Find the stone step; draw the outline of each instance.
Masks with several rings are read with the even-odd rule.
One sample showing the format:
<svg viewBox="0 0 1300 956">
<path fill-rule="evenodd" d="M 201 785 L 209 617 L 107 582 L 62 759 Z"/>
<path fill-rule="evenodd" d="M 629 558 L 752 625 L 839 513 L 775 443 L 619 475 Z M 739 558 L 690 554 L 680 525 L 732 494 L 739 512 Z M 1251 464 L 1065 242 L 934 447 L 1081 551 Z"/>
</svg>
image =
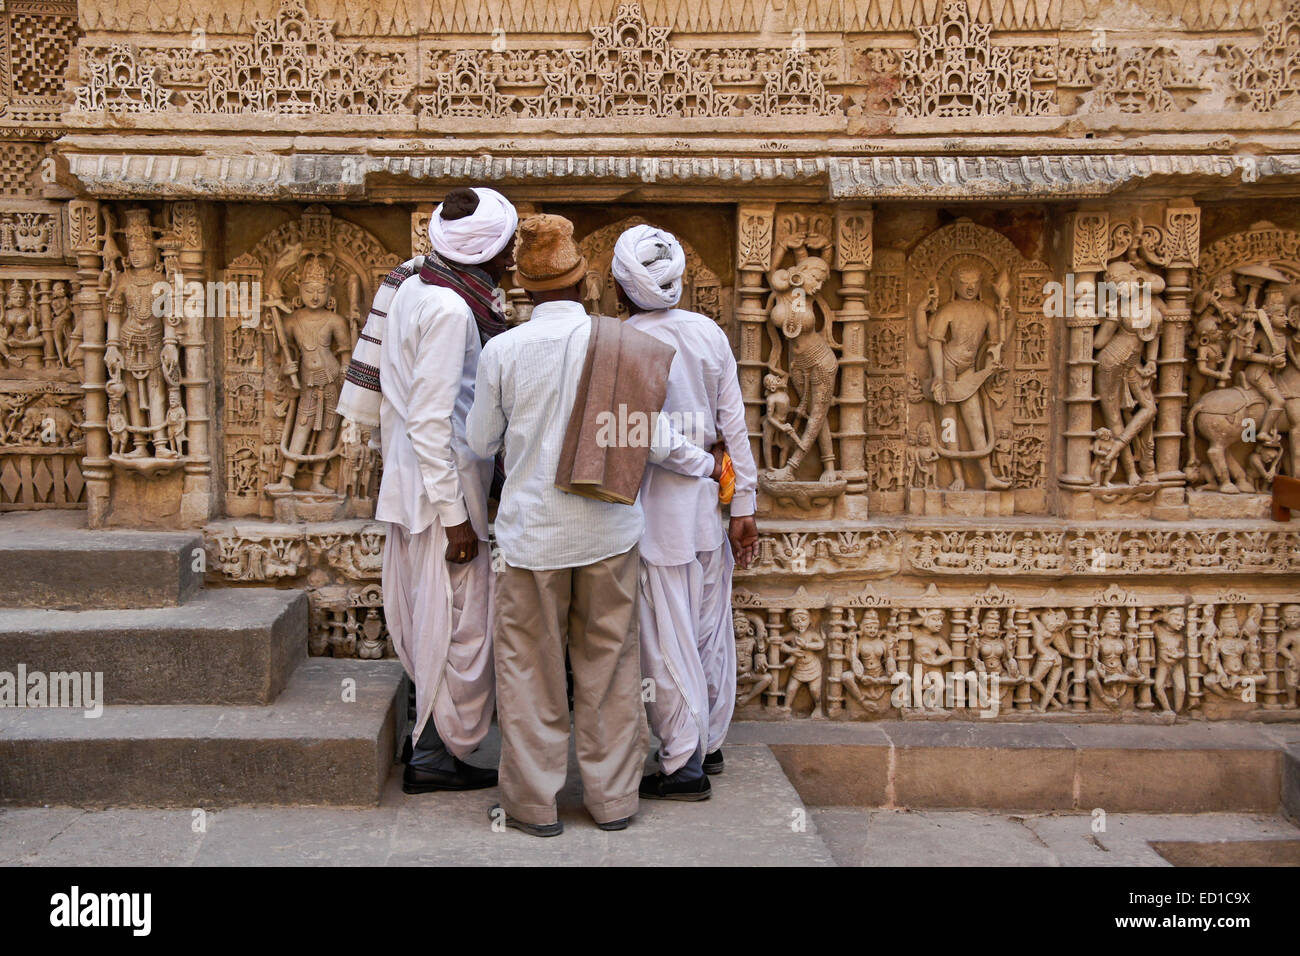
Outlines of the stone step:
<svg viewBox="0 0 1300 956">
<path fill-rule="evenodd" d="M 123 806 L 214 808 L 244 805 L 375 806 L 393 765 L 395 716 L 402 671 L 399 662 L 312 659 L 299 665 L 283 694 L 270 706 L 109 706 L 99 719 L 86 719 L 79 711 L 0 709 L 0 804 L 15 806 L 70 806 L 92 808 Z M 355 688 L 352 700 L 344 699 L 347 685 Z"/>
<path fill-rule="evenodd" d="M 1092 724 L 988 724 L 973 722 L 885 721 L 866 723 L 797 722 L 742 722 L 733 725 L 728 743 L 769 745 L 804 801 L 811 806 L 1042 811 L 1194 813 L 1199 812 L 1294 812 L 1296 769 L 1287 762 L 1293 729 L 1287 725 L 1223 721 L 1156 726 Z"/>
<path fill-rule="evenodd" d="M 190 598 L 203 585 L 203 540 L 196 532 L 103 531 L 86 529 L 84 513 L 65 511 L 0 513 L 0 581 L 5 582 L 1 603 L 7 607 L 42 608 L 80 610 L 178 606 Z"/>
<path fill-rule="evenodd" d="M 62 611 L 0 608 L 0 671 L 16 675 L 21 664 L 27 673 L 103 673 L 103 701 L 110 704 L 269 704 L 284 688 L 296 666 L 306 658 L 308 601 L 304 591 L 267 589 L 224 589 L 201 592 L 181 607 L 130 610 Z"/>
</svg>

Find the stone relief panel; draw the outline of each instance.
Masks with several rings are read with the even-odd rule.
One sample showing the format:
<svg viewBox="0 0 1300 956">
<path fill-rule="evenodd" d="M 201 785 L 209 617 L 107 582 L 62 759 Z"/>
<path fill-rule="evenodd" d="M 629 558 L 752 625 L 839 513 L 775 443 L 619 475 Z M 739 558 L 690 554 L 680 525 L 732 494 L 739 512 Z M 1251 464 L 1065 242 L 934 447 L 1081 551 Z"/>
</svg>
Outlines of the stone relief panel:
<svg viewBox="0 0 1300 956">
<path fill-rule="evenodd" d="M 80 123 L 112 115 L 158 126 L 159 114 L 191 116 L 195 125 L 248 126 L 239 116 L 370 117 L 378 127 L 483 130 L 560 128 L 584 133 L 591 122 L 626 132 L 729 129 L 886 131 L 897 121 L 905 128 L 983 129 L 1000 117 L 1000 130 L 1026 132 L 1067 126 L 1065 117 L 1228 113 L 1240 106 L 1262 113 L 1290 110 L 1295 94 L 1287 66 L 1298 50 L 1300 6 L 1276 2 L 1233 11 L 1227 4 L 1170 3 L 1162 15 L 1143 9 L 1160 41 L 1118 34 L 1102 8 L 1067 12 L 1056 4 L 1006 3 L 995 9 L 965 0 L 928 4 L 771 5 L 762 16 L 733 4 L 655 4 L 649 12 L 638 2 L 576 2 L 567 9 L 460 11 L 451 26 L 437 3 L 428 12 L 359 10 L 328 0 L 260 0 L 229 9 L 209 27 L 202 11 L 177 10 L 167 22 L 170 42 L 141 42 L 139 19 L 115 28 L 120 15 L 101 9 L 83 12 L 89 34 L 80 42 L 74 110 Z M 36 52 L 64 35 L 48 25 L 17 39 Z M 1234 42 L 1218 43 L 1205 31 L 1238 30 Z M 30 8 L 71 9 L 71 5 L 32 2 Z"/>
<path fill-rule="evenodd" d="M 207 41 L 179 46 L 149 46 L 126 42 L 81 47 L 81 85 L 76 90 L 75 110 L 86 113 L 135 114 L 162 112 L 221 115 L 246 114 L 299 116 L 325 114 L 386 116 L 407 111 L 413 84 L 406 52 L 398 50 L 374 51 L 359 44 L 337 42 L 331 21 L 312 16 L 303 0 L 282 0 L 274 15 L 252 20 L 251 37 L 208 47 Z"/>
<path fill-rule="evenodd" d="M 77 38 L 77 4 L 71 0 L 7 0 L 0 12 L 0 127 L 26 127 L 30 130 L 46 130 L 58 123 L 65 106 L 66 74 L 72 60 Z"/>
<path fill-rule="evenodd" d="M 1192 593 L 1129 590 L 1115 584 L 1091 593 L 1008 592 L 993 584 L 983 591 L 959 593 L 931 585 L 921 592 L 862 590 L 813 595 L 802 587 L 780 597 L 738 589 L 733 602 L 737 653 L 737 714 L 749 718 L 805 717 L 855 719 L 911 717 L 956 719 L 1173 721 L 1181 717 L 1253 717 L 1296 708 L 1296 648 L 1300 638 L 1300 606 L 1278 593 L 1247 594 L 1231 588 Z"/>
<path fill-rule="evenodd" d="M 376 288 L 400 260 L 364 229 L 333 216 L 327 206 L 306 207 L 300 217 L 268 233 L 249 252 L 229 262 L 222 276 L 227 288 L 258 302 L 255 308 L 225 315 L 221 337 L 224 367 L 225 505 L 229 515 L 259 515 L 283 521 L 316 521 L 369 516 L 378 487 L 378 454 L 369 447 L 369 431 L 344 422 L 335 410 L 344 374 Z"/>
<path fill-rule="evenodd" d="M 1051 442 L 1053 376 L 1048 362 L 1054 353 L 1054 325 L 1044 317 L 1042 289 L 1050 274 L 1044 264 L 1025 260 L 1010 241 L 997 232 L 963 219 L 932 232 L 907 257 L 904 282 L 907 298 L 907 439 L 907 509 L 915 514 L 1003 515 L 1046 512 L 1048 504 L 1048 475 L 1053 472 Z"/>
<path fill-rule="evenodd" d="M 1300 475 L 1300 238 L 1300 234 L 1262 222 L 1207 246 L 1194 277 L 1193 355 L 1185 430 L 1188 439 L 1181 458 L 1195 513 L 1211 516 L 1261 516 L 1267 513 L 1267 491 L 1277 474 Z"/>
</svg>

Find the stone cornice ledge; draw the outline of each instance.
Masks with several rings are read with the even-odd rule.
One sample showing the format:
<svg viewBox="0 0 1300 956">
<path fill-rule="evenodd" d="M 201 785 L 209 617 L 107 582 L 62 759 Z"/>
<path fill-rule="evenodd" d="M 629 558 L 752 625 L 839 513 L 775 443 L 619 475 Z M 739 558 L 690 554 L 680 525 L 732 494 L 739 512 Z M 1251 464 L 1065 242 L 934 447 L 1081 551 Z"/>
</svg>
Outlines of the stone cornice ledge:
<svg viewBox="0 0 1300 956">
<path fill-rule="evenodd" d="M 471 155 L 385 156 L 298 152 L 289 154 L 88 152 L 66 153 L 70 177 L 79 193 L 96 198 L 355 199 L 367 197 L 376 183 L 413 185 L 460 182 L 688 186 L 742 187 L 749 184 L 824 184 L 829 199 L 1048 199 L 1097 198 L 1150 185 L 1199 187 L 1259 183 L 1300 187 L 1300 153 L 1258 156 L 1215 154 L 1071 154 L 996 156 L 991 155 L 793 156 L 749 157 L 722 156 L 534 155 L 476 153 Z"/>
</svg>

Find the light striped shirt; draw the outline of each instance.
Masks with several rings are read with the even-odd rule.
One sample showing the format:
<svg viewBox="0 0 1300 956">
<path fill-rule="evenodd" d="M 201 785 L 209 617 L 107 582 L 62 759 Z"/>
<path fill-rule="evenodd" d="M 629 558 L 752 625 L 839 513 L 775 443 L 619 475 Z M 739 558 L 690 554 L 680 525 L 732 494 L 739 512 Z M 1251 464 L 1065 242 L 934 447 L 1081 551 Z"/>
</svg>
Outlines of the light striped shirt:
<svg viewBox="0 0 1300 956">
<path fill-rule="evenodd" d="M 496 537 L 504 560 L 512 566 L 536 571 L 584 566 L 629 551 L 640 539 L 645 524 L 639 502 L 630 506 L 591 499 L 559 491 L 554 485 L 559 456 L 586 355 L 591 321 L 580 302 L 558 301 L 536 304 L 529 321 L 489 340 L 479 357 L 474 403 L 467 420 L 467 443 L 475 453 L 488 458 L 504 448 L 506 477 L 495 522 Z M 674 429 L 662 444 L 657 439 L 665 431 L 655 427 L 649 460 L 680 473 L 707 479 L 713 469 L 713 456 L 688 442 Z"/>
</svg>

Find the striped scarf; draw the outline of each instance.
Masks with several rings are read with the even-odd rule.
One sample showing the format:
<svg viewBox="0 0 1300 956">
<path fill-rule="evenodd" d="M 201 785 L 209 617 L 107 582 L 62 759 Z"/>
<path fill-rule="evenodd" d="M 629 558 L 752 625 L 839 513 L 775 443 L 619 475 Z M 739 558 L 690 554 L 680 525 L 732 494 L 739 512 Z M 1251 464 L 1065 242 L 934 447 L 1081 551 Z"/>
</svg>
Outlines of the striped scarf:
<svg viewBox="0 0 1300 956">
<path fill-rule="evenodd" d="M 505 317 L 499 306 L 496 286 L 484 271 L 474 266 L 451 263 L 432 252 L 426 258 L 419 272 L 420 279 L 427 284 L 448 288 L 456 292 L 468 305 L 477 323 L 482 344 L 506 329 Z"/>
</svg>

